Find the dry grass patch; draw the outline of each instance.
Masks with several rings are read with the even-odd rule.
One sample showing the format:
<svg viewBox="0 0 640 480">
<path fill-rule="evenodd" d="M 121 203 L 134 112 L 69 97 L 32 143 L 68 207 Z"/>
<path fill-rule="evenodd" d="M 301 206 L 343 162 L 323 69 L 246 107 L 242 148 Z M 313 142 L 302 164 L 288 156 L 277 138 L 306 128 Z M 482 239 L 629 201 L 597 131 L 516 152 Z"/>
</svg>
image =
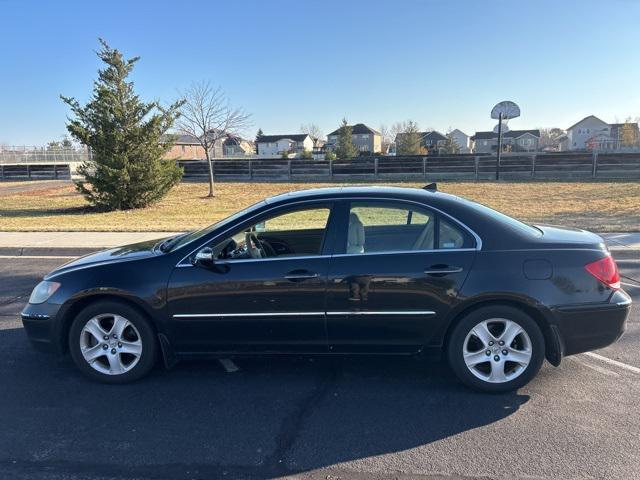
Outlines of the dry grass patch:
<svg viewBox="0 0 640 480">
<path fill-rule="evenodd" d="M 200 183 L 181 183 L 172 190 L 162 202 L 149 208 L 119 212 L 98 212 L 88 207 L 83 197 L 75 192 L 71 184 L 56 188 L 10 193 L 0 197 L 0 230 L 7 231 L 180 231 L 199 228 L 225 217 L 241 208 L 273 195 L 294 190 L 335 185 L 326 183 L 220 183 L 216 184 L 217 196 L 213 199 L 206 198 L 208 185 Z M 529 223 L 549 223 L 580 227 L 597 231 L 640 231 L 640 182 L 530 182 L 497 183 L 491 182 L 438 182 L 440 190 L 472 199 Z M 418 187 L 423 184 L 395 182 L 384 184 Z"/>
</svg>

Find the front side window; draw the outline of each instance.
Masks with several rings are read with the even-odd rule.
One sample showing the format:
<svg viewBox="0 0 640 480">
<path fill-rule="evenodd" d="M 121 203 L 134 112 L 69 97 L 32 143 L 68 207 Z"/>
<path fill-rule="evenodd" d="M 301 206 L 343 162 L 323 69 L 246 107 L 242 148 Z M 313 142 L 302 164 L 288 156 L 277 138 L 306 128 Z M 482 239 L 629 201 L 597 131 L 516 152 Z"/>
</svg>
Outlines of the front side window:
<svg viewBox="0 0 640 480">
<path fill-rule="evenodd" d="M 308 256 L 321 255 L 323 243 L 330 212 L 330 206 L 314 206 L 292 210 L 273 215 L 241 229 L 232 234 L 212 247 L 215 259 L 235 260 Z"/>
</svg>

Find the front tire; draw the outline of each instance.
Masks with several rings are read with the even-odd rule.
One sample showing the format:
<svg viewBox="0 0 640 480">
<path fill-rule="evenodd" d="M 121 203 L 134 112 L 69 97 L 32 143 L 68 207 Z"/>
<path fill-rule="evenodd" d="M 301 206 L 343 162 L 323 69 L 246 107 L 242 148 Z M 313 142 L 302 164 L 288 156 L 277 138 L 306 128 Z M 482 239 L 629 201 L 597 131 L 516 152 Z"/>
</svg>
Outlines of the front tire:
<svg viewBox="0 0 640 480">
<path fill-rule="evenodd" d="M 506 306 L 490 306 L 477 309 L 463 317 L 454 328 L 450 337 L 447 348 L 448 361 L 452 369 L 459 379 L 466 385 L 479 390 L 496 393 L 512 391 L 525 385 L 535 376 L 541 367 L 545 354 L 544 338 L 540 329 L 535 321 L 521 310 Z"/>
<path fill-rule="evenodd" d="M 98 301 L 84 308 L 74 319 L 69 332 L 69 349 L 74 362 L 81 372 L 90 378 L 105 383 L 117 384 L 130 382 L 145 376 L 155 365 L 158 347 L 154 331 L 147 319 L 133 307 L 116 301 Z"/>
</svg>

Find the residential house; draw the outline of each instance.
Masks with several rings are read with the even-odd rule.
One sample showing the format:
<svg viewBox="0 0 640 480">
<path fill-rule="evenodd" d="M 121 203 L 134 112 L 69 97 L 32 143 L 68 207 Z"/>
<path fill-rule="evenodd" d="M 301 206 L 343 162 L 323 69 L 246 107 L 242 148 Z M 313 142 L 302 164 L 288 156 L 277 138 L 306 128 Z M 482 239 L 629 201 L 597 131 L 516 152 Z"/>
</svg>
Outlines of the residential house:
<svg viewBox="0 0 640 480">
<path fill-rule="evenodd" d="M 263 135 L 257 139 L 257 152 L 259 156 L 279 156 L 286 152 L 290 154 L 300 155 L 304 150 L 312 152 L 314 148 L 314 141 L 309 135 L 304 133 L 302 134 L 265 135 Z"/>
<path fill-rule="evenodd" d="M 445 144 L 447 139 L 446 136 L 437 131 L 433 130 L 433 131 L 421 133 L 422 139 L 422 146 L 426 148 L 430 152 L 438 152 Z"/>
<path fill-rule="evenodd" d="M 173 145 L 163 158 L 177 160 L 198 160 L 206 158 L 204 149 L 197 138 L 189 135 L 180 135 L 175 134 L 171 135 L 164 135 L 162 139 L 163 143 L 172 139 L 174 139 Z"/>
<path fill-rule="evenodd" d="M 163 141 L 175 140 L 173 145 L 164 158 L 179 160 L 200 160 L 206 158 L 205 152 L 198 139 L 190 135 L 182 134 L 171 134 L 163 136 Z M 254 151 L 253 143 L 235 135 L 227 134 L 218 139 L 214 144 L 210 151 L 211 158 L 221 158 L 225 156 L 236 156 L 253 155 Z"/>
<path fill-rule="evenodd" d="M 223 148 L 223 156 L 242 156 L 253 155 L 255 151 L 255 146 L 253 142 L 234 135 L 228 135 L 224 140 L 222 144 Z"/>
<path fill-rule="evenodd" d="M 355 147 L 361 152 L 380 153 L 382 149 L 382 136 L 379 132 L 361 123 L 359 123 L 352 126 L 352 141 Z M 339 137 L 340 129 L 337 129 L 329 134 L 328 137 L 327 144 L 325 145 L 326 149 L 331 150 L 335 149 Z"/>
<path fill-rule="evenodd" d="M 439 152 L 441 148 L 443 148 L 446 142 L 446 136 L 434 130 L 435 131 L 422 132 L 418 132 L 420 136 L 420 146 L 428 152 L 431 153 L 435 152 Z M 397 145 L 401 144 L 406 133 L 398 133 L 395 139 L 396 149 Z"/>
<path fill-rule="evenodd" d="M 459 147 L 459 153 L 470 153 L 470 137 L 459 129 L 455 129 L 450 132 L 451 136 L 452 135 L 454 143 Z"/>
<path fill-rule="evenodd" d="M 534 130 L 511 130 L 503 133 L 503 151 L 514 152 L 527 152 L 538 151 L 540 136 L 540 131 L 536 129 Z M 498 134 L 492 131 L 486 131 L 482 132 L 477 132 L 470 138 L 471 142 L 471 150 L 475 153 L 496 153 L 498 148 Z"/>
<path fill-rule="evenodd" d="M 561 151 L 582 151 L 586 150 L 609 151 L 621 150 L 638 147 L 638 142 L 640 136 L 637 123 L 632 122 L 628 123 L 620 123 L 608 124 L 594 115 L 590 115 L 568 128 L 566 134 L 559 138 Z"/>
<path fill-rule="evenodd" d="M 619 123 L 611 124 L 611 131 L 610 136 L 614 141 L 617 149 L 638 148 L 640 141 L 640 132 L 637 122 L 628 122 L 626 123 Z"/>
<path fill-rule="evenodd" d="M 566 135 L 560 137 L 560 151 L 599 149 L 608 149 L 613 146 L 614 141 L 611 137 L 611 126 L 594 115 L 591 115 L 584 118 L 570 127 L 566 131 Z"/>
</svg>

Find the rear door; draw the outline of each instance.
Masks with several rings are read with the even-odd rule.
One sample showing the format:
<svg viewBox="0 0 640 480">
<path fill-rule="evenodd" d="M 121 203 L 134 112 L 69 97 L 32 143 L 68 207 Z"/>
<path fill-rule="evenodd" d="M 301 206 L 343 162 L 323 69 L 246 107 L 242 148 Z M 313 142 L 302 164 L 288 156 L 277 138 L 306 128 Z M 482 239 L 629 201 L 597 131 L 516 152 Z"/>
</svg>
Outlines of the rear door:
<svg viewBox="0 0 640 480">
<path fill-rule="evenodd" d="M 410 353 L 418 351 L 426 344 L 444 319 L 468 275 L 475 256 L 475 240 L 462 226 L 436 212 L 414 203 L 398 201 L 359 200 L 344 203 L 341 209 L 343 222 L 338 227 L 343 234 L 337 236 L 337 251 L 331 261 L 328 277 L 327 304 L 327 327 L 329 347 L 332 352 Z"/>
</svg>

